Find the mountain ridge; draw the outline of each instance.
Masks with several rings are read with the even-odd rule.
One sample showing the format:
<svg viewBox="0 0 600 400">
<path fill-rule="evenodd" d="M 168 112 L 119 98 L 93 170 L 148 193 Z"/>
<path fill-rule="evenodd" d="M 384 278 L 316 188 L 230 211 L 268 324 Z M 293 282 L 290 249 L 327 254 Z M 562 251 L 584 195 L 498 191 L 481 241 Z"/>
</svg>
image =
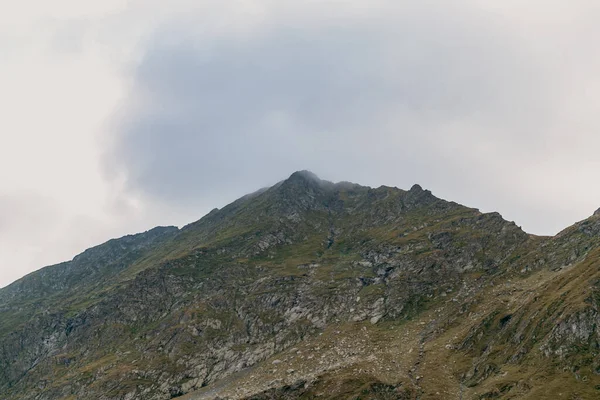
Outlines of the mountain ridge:
<svg viewBox="0 0 600 400">
<path fill-rule="evenodd" d="M 271 187 L 265 187 L 243 196 L 224 207 L 233 205 L 238 202 L 251 199 L 261 194 L 270 189 L 277 187 L 290 180 L 307 181 L 312 181 L 334 187 L 336 186 L 349 188 L 356 187 L 374 190 L 385 188 L 391 188 L 401 190 L 396 187 L 381 186 L 377 188 L 362 185 L 347 181 L 333 182 L 321 179 L 315 174 L 308 170 L 302 170 L 292 173 L 288 178 L 277 183 Z M 69 262 L 76 261 L 77 258 L 84 256 L 91 251 L 114 241 L 119 241 L 127 238 L 145 234 L 156 230 L 167 229 L 175 229 L 184 230 L 199 222 L 203 219 L 221 211 L 223 209 L 215 208 L 198 220 L 185 225 L 180 228 L 173 226 L 158 226 L 151 228 L 144 232 L 127 234 L 119 237 L 111 238 L 99 245 L 93 246 L 74 256 L 72 260 L 60 262 L 61 263 L 46 266 L 32 272 L 8 284 L 0 289 L 1 290 L 5 289 L 30 275 L 35 274 L 45 268 L 54 267 Z M 423 192 L 430 196 L 432 191 L 424 189 L 418 184 L 414 184 L 407 192 L 419 193 Z M 600 209 L 593 214 L 600 215 Z M 496 212 L 491 212 L 487 214 L 495 214 L 502 215 Z"/>
</svg>

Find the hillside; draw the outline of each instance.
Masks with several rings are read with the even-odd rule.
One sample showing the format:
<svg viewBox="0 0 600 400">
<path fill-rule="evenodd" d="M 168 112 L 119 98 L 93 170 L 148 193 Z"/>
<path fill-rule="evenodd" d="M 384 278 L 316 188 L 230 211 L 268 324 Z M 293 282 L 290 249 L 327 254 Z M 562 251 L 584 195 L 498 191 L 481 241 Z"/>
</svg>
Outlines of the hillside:
<svg viewBox="0 0 600 400">
<path fill-rule="evenodd" d="M 416 184 L 408 191 L 390 187 L 370 188 L 347 182 L 329 183 L 304 170 L 273 186 L 245 196 L 183 228 L 164 227 L 110 241 L 61 264 L 43 268 L 0 290 L 0 399 L 202 399 L 225 398 L 248 399 L 484 399 L 597 398 L 600 394 L 599 316 L 600 294 L 600 212 L 552 237 L 531 236 L 496 213 L 486 213 L 438 198 Z"/>
</svg>

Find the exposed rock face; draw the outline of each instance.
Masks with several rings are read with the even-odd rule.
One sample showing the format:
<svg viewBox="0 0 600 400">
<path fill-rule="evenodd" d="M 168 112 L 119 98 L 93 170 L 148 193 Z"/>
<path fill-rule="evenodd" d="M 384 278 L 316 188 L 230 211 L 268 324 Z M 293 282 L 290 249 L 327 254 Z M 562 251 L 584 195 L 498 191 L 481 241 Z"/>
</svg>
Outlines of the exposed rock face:
<svg viewBox="0 0 600 400">
<path fill-rule="evenodd" d="M 589 363 L 578 362 L 578 372 L 597 362 L 598 322 L 596 288 L 589 289 L 597 274 L 596 254 L 600 239 L 600 223 L 595 216 L 570 228 L 553 238 L 532 237 L 496 213 L 488 214 L 437 198 L 416 184 L 408 191 L 386 187 L 374 189 L 346 182 L 334 184 L 303 170 L 276 185 L 244 197 L 182 229 L 160 228 L 115 240 L 84 252 L 69 262 L 42 269 L 0 291 L 0 397 L 15 399 L 169 399 L 206 387 L 208 395 L 238 384 L 256 369 L 256 378 L 243 385 L 247 390 L 232 397 L 273 398 L 299 398 L 317 393 L 330 384 L 340 388 L 330 392 L 330 398 L 363 390 L 377 398 L 420 397 L 430 386 L 424 368 L 431 353 L 437 358 L 456 357 L 446 379 L 461 390 L 484 390 L 504 365 L 539 356 L 568 367 L 584 347 L 591 356 Z M 319 349 L 308 355 L 295 348 L 295 365 L 289 364 L 291 358 L 274 358 L 302 343 L 320 343 L 322 334 L 332 330 L 339 339 L 332 341 L 331 354 L 344 355 L 337 361 L 320 360 Z M 377 347 L 383 353 L 371 362 L 367 376 L 363 366 L 342 376 L 340 370 L 370 358 Z M 366 336 L 359 350 L 340 346 L 360 329 Z M 532 292 L 504 303 L 490 301 L 490 296 L 513 296 L 512 289 Z M 396 324 L 407 332 L 397 347 L 381 348 L 381 342 L 397 340 Z M 397 371 L 394 380 L 405 374 L 403 381 L 390 382 L 386 370 L 409 361 L 413 364 Z M 532 392 L 532 383 L 514 384 L 505 393 Z M 452 342 L 428 349 L 457 327 Z M 410 349 L 389 360 L 390 352 L 414 341 Z M 265 377 L 282 373 L 279 381 Z"/>
</svg>

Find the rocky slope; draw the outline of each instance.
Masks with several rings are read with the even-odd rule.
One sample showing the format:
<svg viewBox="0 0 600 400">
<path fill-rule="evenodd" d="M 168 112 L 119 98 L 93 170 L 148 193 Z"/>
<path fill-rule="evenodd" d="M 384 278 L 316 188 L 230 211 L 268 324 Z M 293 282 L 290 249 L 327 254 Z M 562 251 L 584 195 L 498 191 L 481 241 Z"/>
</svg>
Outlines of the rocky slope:
<svg viewBox="0 0 600 400">
<path fill-rule="evenodd" d="M 168 399 L 182 396 L 189 399 L 236 398 L 269 399 L 346 398 L 411 399 L 440 398 L 557 398 L 596 398 L 600 393 L 599 318 L 600 215 L 596 214 L 551 238 L 530 236 L 495 212 L 488 214 L 437 198 L 417 185 L 407 191 L 389 187 L 371 188 L 345 182 L 334 184 L 303 170 L 274 186 L 249 195 L 183 228 L 161 228 L 111 241 L 87 251 L 68 262 L 40 270 L 0 291 L 0 399 Z"/>
</svg>

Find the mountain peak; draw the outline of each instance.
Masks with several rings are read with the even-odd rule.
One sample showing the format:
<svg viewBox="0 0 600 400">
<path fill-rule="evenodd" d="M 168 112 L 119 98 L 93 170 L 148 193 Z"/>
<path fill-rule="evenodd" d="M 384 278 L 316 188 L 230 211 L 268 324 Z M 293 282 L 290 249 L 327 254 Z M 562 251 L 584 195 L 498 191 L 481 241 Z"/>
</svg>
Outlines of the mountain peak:
<svg viewBox="0 0 600 400">
<path fill-rule="evenodd" d="M 298 180 L 314 182 L 320 182 L 322 181 L 317 175 L 312 172 L 308 170 L 300 170 L 302 171 L 297 171 L 290 175 L 290 177 L 286 180 L 291 181 Z"/>
<path fill-rule="evenodd" d="M 600 207 L 599 209 L 595 211 L 593 215 L 596 216 L 600 216 Z"/>
<path fill-rule="evenodd" d="M 325 180 L 320 179 L 317 175 L 310 171 L 306 170 L 303 170 L 292 173 L 289 178 L 282 182 L 282 187 L 288 189 L 293 188 L 292 191 L 301 190 L 303 191 L 308 190 L 318 191 L 320 192 L 331 188 L 335 185 L 333 183 Z"/>
</svg>

